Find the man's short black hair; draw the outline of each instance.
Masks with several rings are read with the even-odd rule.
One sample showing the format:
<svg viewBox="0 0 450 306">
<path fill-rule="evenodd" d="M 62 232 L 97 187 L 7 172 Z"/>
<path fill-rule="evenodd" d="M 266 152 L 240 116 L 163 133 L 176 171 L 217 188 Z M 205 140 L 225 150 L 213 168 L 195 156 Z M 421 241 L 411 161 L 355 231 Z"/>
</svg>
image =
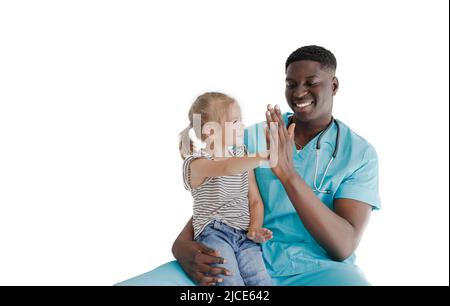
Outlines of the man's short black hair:
<svg viewBox="0 0 450 306">
<path fill-rule="evenodd" d="M 291 63 L 298 61 L 305 60 L 309 60 L 319 62 L 323 68 L 327 68 L 335 71 L 337 66 L 337 62 L 335 57 L 333 53 L 326 49 L 322 47 L 314 45 L 304 46 L 296 50 L 290 54 L 286 61 L 285 67 L 286 71 L 288 67 Z"/>
</svg>

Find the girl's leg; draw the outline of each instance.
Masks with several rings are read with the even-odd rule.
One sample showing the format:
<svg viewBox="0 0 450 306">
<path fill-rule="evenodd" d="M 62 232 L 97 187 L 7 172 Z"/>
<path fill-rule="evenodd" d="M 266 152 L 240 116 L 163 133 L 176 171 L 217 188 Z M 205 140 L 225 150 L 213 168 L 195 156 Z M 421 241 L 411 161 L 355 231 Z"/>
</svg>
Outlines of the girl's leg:
<svg viewBox="0 0 450 306">
<path fill-rule="evenodd" d="M 224 232 L 216 230 L 210 227 L 207 227 L 202 234 L 201 233 L 197 240 L 201 242 L 207 246 L 219 252 L 220 256 L 226 260 L 226 263 L 216 265 L 227 269 L 233 274 L 230 276 L 222 276 L 224 282 L 216 284 L 219 286 L 243 286 L 244 284 L 243 280 L 240 273 L 234 250 L 231 245 L 229 239 L 230 237 Z"/>
<path fill-rule="evenodd" d="M 266 269 L 262 255 L 261 247 L 253 241 L 246 239 L 245 234 L 244 235 L 245 242 L 241 246 L 240 250 L 236 255 L 241 275 L 243 279 L 246 286 L 272 286 L 272 281 Z"/>
</svg>

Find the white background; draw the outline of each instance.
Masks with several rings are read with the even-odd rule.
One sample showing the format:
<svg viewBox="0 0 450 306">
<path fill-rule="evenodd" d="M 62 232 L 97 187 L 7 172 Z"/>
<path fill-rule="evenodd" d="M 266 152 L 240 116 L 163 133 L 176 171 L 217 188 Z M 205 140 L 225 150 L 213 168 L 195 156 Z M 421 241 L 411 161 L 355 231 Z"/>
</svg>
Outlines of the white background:
<svg viewBox="0 0 450 306">
<path fill-rule="evenodd" d="M 242 107 L 245 123 L 250 124 L 263 120 L 265 105 L 279 103 L 284 111 L 288 110 L 284 97 L 284 62 L 289 53 L 302 45 L 317 44 L 332 50 L 338 59 L 338 75 L 341 86 L 335 101 L 334 114 L 375 146 L 380 161 L 380 188 L 383 210 L 375 212 L 357 253 L 358 263 L 374 285 L 449 285 L 448 107 L 448 1 L 262 1 L 58 1 L 1 1 L 0 6 L 0 285 L 110 285 L 150 270 L 172 259 L 171 244 L 191 214 L 192 204 L 190 194 L 183 189 L 176 136 L 187 124 L 187 108 L 197 95 L 208 90 L 223 91 L 237 98 Z"/>
</svg>

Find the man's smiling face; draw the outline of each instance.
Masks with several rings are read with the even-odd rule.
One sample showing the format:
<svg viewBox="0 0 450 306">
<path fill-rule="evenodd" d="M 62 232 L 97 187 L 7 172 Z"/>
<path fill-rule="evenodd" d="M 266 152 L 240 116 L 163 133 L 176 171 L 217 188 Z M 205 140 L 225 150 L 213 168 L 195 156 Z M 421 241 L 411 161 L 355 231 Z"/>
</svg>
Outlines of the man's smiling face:
<svg viewBox="0 0 450 306">
<path fill-rule="evenodd" d="M 308 122 L 312 120 L 325 118 L 331 116 L 333 101 L 333 97 L 336 93 L 338 88 L 338 81 L 334 74 L 334 70 L 327 68 L 323 68 L 319 62 L 308 60 L 293 61 L 287 68 L 286 73 L 286 88 L 285 93 L 288 104 L 295 114 L 296 118 L 304 122 Z"/>
</svg>

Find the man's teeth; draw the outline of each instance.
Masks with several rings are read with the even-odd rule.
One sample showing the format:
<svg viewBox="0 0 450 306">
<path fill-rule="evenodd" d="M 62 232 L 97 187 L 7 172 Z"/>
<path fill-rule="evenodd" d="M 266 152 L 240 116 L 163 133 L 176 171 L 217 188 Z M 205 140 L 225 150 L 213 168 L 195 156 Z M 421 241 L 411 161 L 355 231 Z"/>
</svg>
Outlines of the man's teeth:
<svg viewBox="0 0 450 306">
<path fill-rule="evenodd" d="M 311 101 L 311 102 L 300 103 L 296 104 L 297 107 L 302 108 L 310 105 L 314 102 Z"/>
</svg>

